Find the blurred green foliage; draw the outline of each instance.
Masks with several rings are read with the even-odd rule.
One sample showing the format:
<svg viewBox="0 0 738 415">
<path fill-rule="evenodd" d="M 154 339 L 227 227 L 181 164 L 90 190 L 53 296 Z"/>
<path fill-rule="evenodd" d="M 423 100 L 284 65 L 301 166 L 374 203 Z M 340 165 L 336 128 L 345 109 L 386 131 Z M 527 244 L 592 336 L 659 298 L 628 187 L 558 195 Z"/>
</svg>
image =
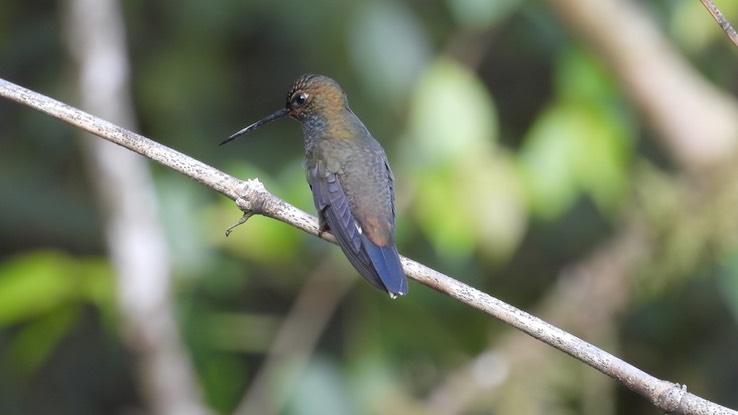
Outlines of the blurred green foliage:
<svg viewBox="0 0 738 415">
<path fill-rule="evenodd" d="M 420 225 L 436 248 L 436 253 L 448 260 L 466 261 L 476 249 L 482 249 L 490 256 L 505 260 L 523 237 L 526 213 L 520 189 L 520 178 L 510 154 L 497 148 L 497 117 L 493 102 L 479 79 L 462 66 L 447 58 L 442 58 L 430 65 L 419 81 L 411 103 L 410 130 L 404 148 L 409 164 L 400 164 L 400 176 L 415 177 L 413 212 Z"/>
<path fill-rule="evenodd" d="M 562 53 L 556 66 L 554 100 L 531 127 L 521 153 L 524 168 L 527 173 L 533 211 L 548 219 L 558 217 L 573 205 L 584 194 L 592 198 L 599 209 L 606 213 L 612 213 L 616 210 L 626 190 L 632 143 L 627 121 L 621 114 L 620 98 L 607 77 L 591 58 L 578 51 L 569 50 Z"/>
<path fill-rule="evenodd" d="M 112 318 L 113 282 L 110 266 L 101 259 L 77 260 L 62 253 L 36 250 L 13 258 L 7 258 L 0 267 L 0 327 L 21 327 L 8 344 L 8 358 L 12 360 L 20 374 L 27 377 L 41 365 L 57 345 L 61 337 L 67 332 L 81 305 L 86 302 L 94 304 Z"/>
<path fill-rule="evenodd" d="M 461 0 L 425 2 L 283 2 L 186 0 L 179 2 L 124 1 L 138 132 L 241 178 L 259 178 L 272 193 L 311 213 L 313 203 L 303 176 L 301 131 L 293 121 L 273 124 L 226 148 L 216 146 L 223 137 L 280 107 L 293 78 L 304 72 L 323 73 L 337 79 L 348 93 L 352 107 L 387 150 L 397 180 L 398 234 L 400 252 L 523 308 L 534 310 L 555 290 L 560 276 L 620 230 L 627 207 L 639 206 L 647 223 L 658 230 L 652 262 L 642 274 L 630 276 L 638 291 L 612 325 L 609 347 L 624 359 L 660 377 L 688 384 L 693 393 L 738 408 L 738 237 L 706 230 L 708 220 L 693 223 L 682 211 L 678 171 L 652 137 L 609 70 L 586 51 L 541 2 Z M 360 280 L 335 247 L 272 220 L 256 216 L 226 239 L 223 231 L 241 216 L 233 203 L 198 184 L 162 168 L 153 167 L 159 200 L 174 259 L 177 314 L 208 403 L 219 413 L 231 413 L 260 369 L 277 329 L 307 280 L 329 268 L 333 280 L 357 280 L 331 317 L 304 371 L 286 358 L 270 392 L 285 403 L 284 414 L 425 413 L 418 406 L 465 364 L 511 335 L 511 329 L 416 283 L 408 296 L 393 302 Z M 0 413 L 79 414 L 122 413 L 141 404 L 141 385 L 134 385 L 130 352 L 121 351 L 112 266 L 106 253 L 101 208 L 96 205 L 74 129 L 10 102 L 0 101 Z M 9 2 L 0 11 L 0 77 L 70 102 L 71 69 L 58 20 L 62 3 Z M 734 52 L 709 18 L 695 1 L 659 2 L 649 5 L 665 31 L 704 74 L 728 91 L 736 91 Z M 546 392 L 560 398 L 540 404 L 551 413 L 586 413 L 586 394 L 600 398 L 579 381 L 582 367 L 560 365 Z M 617 413 L 652 413 L 650 405 L 628 392 L 608 390 Z M 514 407 L 514 393 L 502 404 L 476 405 L 461 413 L 530 413 L 531 401 Z M 720 4 L 727 16 L 738 19 L 738 6 Z M 109 391 L 89 386 L 102 378 Z M 587 340 L 595 333 L 577 333 Z"/>
</svg>

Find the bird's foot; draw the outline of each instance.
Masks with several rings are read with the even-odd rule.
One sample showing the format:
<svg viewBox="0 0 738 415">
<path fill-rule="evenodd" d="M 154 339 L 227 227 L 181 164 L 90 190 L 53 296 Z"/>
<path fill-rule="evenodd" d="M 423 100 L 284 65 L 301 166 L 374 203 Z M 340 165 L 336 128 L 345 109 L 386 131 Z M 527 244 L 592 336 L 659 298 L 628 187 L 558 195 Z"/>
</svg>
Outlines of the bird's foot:
<svg viewBox="0 0 738 415">
<path fill-rule="evenodd" d="M 317 235 L 319 238 L 323 238 L 324 233 L 330 231 L 330 228 L 328 224 L 325 220 L 319 220 L 319 227 Z"/>
</svg>

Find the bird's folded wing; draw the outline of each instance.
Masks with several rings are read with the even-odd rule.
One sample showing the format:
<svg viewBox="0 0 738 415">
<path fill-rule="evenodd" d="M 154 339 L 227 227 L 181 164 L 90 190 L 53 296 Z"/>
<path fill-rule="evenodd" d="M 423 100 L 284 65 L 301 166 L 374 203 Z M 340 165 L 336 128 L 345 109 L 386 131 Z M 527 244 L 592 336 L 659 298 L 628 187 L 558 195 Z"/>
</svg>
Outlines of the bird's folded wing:
<svg viewBox="0 0 738 415">
<path fill-rule="evenodd" d="M 373 285 L 382 290 L 387 290 L 376 271 L 372 265 L 372 260 L 363 246 L 364 239 L 361 228 L 357 221 L 353 217 L 347 197 L 335 173 L 325 171 L 320 164 L 316 164 L 307 166 L 307 178 L 311 188 L 316 208 L 323 215 L 330 229 L 346 256 L 363 277 Z"/>
</svg>

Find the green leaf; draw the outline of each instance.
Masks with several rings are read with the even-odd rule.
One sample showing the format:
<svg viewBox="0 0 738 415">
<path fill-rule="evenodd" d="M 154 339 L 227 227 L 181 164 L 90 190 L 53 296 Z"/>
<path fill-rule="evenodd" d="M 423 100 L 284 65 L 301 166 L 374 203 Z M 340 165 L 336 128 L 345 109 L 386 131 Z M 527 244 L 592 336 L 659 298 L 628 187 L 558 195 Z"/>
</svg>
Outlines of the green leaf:
<svg viewBox="0 0 738 415">
<path fill-rule="evenodd" d="M 577 123 L 572 121 L 568 110 L 564 108 L 551 108 L 539 117 L 526 138 L 521 154 L 522 165 L 527 174 L 531 205 L 533 211 L 544 217 L 551 218 L 560 214 L 571 205 L 577 194 L 577 185 L 571 165 L 576 146 L 574 132 Z"/>
<path fill-rule="evenodd" d="M 415 157 L 409 158 L 420 164 L 435 163 L 463 162 L 463 158 L 483 152 L 491 152 L 496 139 L 498 126 L 496 109 L 486 87 L 472 72 L 449 58 L 438 58 L 422 75 L 412 99 L 410 109 L 410 133 L 412 137 L 410 141 Z"/>
<path fill-rule="evenodd" d="M 546 110 L 537 120 L 526 138 L 521 154 L 521 161 L 527 177 L 532 210 L 543 217 L 550 219 L 559 215 L 569 208 L 581 193 L 587 193 L 605 213 L 615 208 L 627 185 L 626 171 L 629 158 L 629 143 L 625 128 L 619 118 L 604 108 L 592 104 L 578 103 L 559 103 Z"/>
<path fill-rule="evenodd" d="M 428 171 L 419 178 L 415 206 L 417 219 L 422 229 L 429 235 L 439 254 L 451 259 L 464 259 L 478 248 L 493 258 L 506 259 L 520 242 L 526 227 L 526 210 L 519 171 L 505 153 L 494 154 L 482 154 L 467 161 Z"/>
<path fill-rule="evenodd" d="M 13 258 L 0 265 L 0 326 L 12 324 L 48 313 L 63 305 L 88 300 L 101 305 L 112 303 L 113 284 L 109 265 L 101 259 L 76 259 L 55 251 L 37 251 Z"/>
<path fill-rule="evenodd" d="M 450 259 L 464 259 L 479 247 L 493 258 L 506 258 L 517 245 L 525 229 L 526 217 L 520 174 L 509 155 L 496 147 L 497 129 L 497 117 L 494 103 L 485 85 L 470 70 L 447 58 L 441 58 L 434 63 L 421 78 L 412 100 L 410 120 L 410 138 L 406 149 L 410 172 L 402 175 L 417 177 L 414 210 L 419 224 L 440 253 Z"/>
<path fill-rule="evenodd" d="M 66 334 L 76 319 L 80 308 L 76 304 L 58 307 L 52 312 L 43 315 L 26 324 L 19 330 L 18 334 L 12 337 L 7 352 L 9 360 L 13 362 L 13 367 L 19 370 L 21 376 L 26 377 L 35 372 L 47 359 L 58 343 Z"/>
<path fill-rule="evenodd" d="M 557 63 L 555 83 L 558 99 L 537 118 L 526 138 L 521 153 L 521 163 L 525 171 L 533 211 L 544 218 L 551 219 L 563 213 L 583 194 L 590 196 L 603 213 L 614 211 L 627 185 L 627 169 L 631 154 L 631 146 L 627 121 L 618 110 L 616 93 L 611 79 L 599 63 L 588 54 L 579 49 L 572 48 L 563 53 Z"/>
<path fill-rule="evenodd" d="M 570 102 L 584 102 L 601 104 L 613 99 L 617 90 L 611 77 L 601 63 L 590 54 L 579 48 L 569 48 L 563 52 L 557 60 L 554 76 L 554 84 L 558 100 Z"/>
<path fill-rule="evenodd" d="M 17 334 L 9 339 L 9 347 L 6 352 L 15 369 L 19 371 L 21 376 L 28 376 L 43 364 L 76 320 L 81 303 L 88 301 L 97 305 L 104 315 L 111 316 L 114 304 L 113 297 L 113 281 L 111 268 L 105 260 L 94 258 L 75 258 L 59 252 L 51 251 L 36 251 L 11 258 L 0 265 L 0 326 L 17 325 Z"/>
</svg>

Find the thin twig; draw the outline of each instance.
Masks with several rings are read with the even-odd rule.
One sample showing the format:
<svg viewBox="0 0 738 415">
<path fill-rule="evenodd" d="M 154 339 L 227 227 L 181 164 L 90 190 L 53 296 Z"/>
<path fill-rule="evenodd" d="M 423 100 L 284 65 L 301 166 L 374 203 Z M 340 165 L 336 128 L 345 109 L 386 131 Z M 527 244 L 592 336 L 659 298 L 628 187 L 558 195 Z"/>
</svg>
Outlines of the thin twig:
<svg viewBox="0 0 738 415">
<path fill-rule="evenodd" d="M 735 30 L 730 23 L 720 11 L 717 7 L 712 0 L 700 0 L 703 5 L 709 12 L 727 35 L 736 46 L 738 46 L 738 34 Z"/>
<path fill-rule="evenodd" d="M 683 386 L 656 378 L 612 355 L 544 321 L 463 283 L 407 258 L 401 257 L 405 272 L 411 278 L 448 296 L 498 319 L 549 345 L 570 355 L 618 381 L 647 399 L 661 410 L 671 414 L 738 414 L 734 411 L 687 392 Z M 319 236 L 319 226 L 316 218 L 292 206 L 268 192 L 258 180 L 241 181 L 214 168 L 144 137 L 45 96 L 0 79 L 0 95 L 33 108 L 127 148 L 188 176 L 234 200 L 241 210 L 263 215 L 283 222 L 313 235 Z M 321 238 L 334 242 L 333 236 L 322 232 Z"/>
</svg>

